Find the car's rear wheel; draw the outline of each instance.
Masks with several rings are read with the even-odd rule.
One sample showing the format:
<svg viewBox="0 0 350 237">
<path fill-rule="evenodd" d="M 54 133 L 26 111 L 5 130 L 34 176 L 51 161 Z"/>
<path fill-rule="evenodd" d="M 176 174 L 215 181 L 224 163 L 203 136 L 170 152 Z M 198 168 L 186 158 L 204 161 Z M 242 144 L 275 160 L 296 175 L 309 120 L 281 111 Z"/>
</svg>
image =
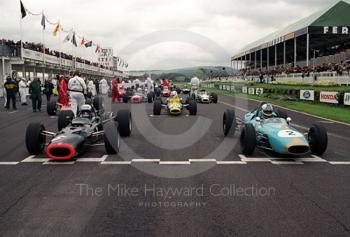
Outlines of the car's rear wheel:
<svg viewBox="0 0 350 237">
<path fill-rule="evenodd" d="M 197 104 L 195 100 L 190 100 L 189 103 L 189 111 L 190 115 L 196 115 L 197 113 Z"/>
<path fill-rule="evenodd" d="M 321 155 L 326 151 L 328 144 L 328 137 L 326 129 L 323 126 L 314 124 L 309 130 L 308 135 L 308 140 L 311 152 L 315 155 Z"/>
<path fill-rule="evenodd" d="M 103 112 L 104 108 L 103 101 L 103 97 L 101 96 L 96 96 L 95 98 L 94 96 L 93 102 L 93 106 L 100 116 Z"/>
<path fill-rule="evenodd" d="M 284 110 L 278 109 L 277 112 L 277 116 L 281 118 L 286 119 L 288 118 L 288 115 L 286 111 Z"/>
<path fill-rule="evenodd" d="M 152 103 L 153 101 L 153 97 L 154 97 L 152 92 L 151 92 L 147 94 L 147 99 L 148 103 Z"/>
<path fill-rule="evenodd" d="M 241 132 L 240 139 L 241 150 L 244 155 L 249 155 L 253 154 L 256 144 L 256 138 L 255 129 L 253 125 L 251 124 L 246 124 L 242 130 Z"/>
<path fill-rule="evenodd" d="M 125 95 L 123 97 L 123 103 L 128 103 L 129 101 L 129 96 Z"/>
<path fill-rule="evenodd" d="M 69 110 L 63 110 L 59 113 L 58 118 L 58 122 L 57 120 L 58 126 L 58 131 L 60 131 L 64 128 L 70 124 L 74 117 L 74 115 L 73 111 Z"/>
<path fill-rule="evenodd" d="M 225 136 L 234 136 L 236 128 L 236 122 L 235 111 L 233 110 L 227 110 L 224 112 L 223 119 L 223 131 Z"/>
<path fill-rule="evenodd" d="M 212 102 L 215 104 L 219 103 L 218 102 L 218 95 L 214 93 L 213 92 L 211 96 L 212 98 Z"/>
<path fill-rule="evenodd" d="M 47 105 L 47 112 L 49 116 L 53 116 L 56 115 L 57 109 L 57 104 L 56 100 L 52 100 L 48 102 Z"/>
<path fill-rule="evenodd" d="M 121 137 L 127 137 L 131 135 L 132 127 L 132 119 L 131 114 L 129 110 L 119 110 L 117 114 L 118 127 L 119 133 Z"/>
<path fill-rule="evenodd" d="M 33 155 L 37 155 L 42 153 L 44 149 L 46 140 L 46 138 L 42 133 L 45 129 L 45 127 L 40 123 L 30 123 L 27 128 L 26 130 L 25 141 L 28 152 Z"/>
<path fill-rule="evenodd" d="M 155 100 L 153 106 L 153 114 L 156 115 L 160 115 L 162 106 L 161 101 L 157 100 Z"/>
</svg>

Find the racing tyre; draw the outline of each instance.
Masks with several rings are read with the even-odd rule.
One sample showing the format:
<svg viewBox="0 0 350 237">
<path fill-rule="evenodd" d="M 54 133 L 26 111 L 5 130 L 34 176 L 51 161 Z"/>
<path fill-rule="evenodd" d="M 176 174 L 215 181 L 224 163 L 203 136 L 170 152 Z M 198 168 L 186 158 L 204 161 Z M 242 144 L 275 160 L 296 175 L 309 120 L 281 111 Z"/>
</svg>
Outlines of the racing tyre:
<svg viewBox="0 0 350 237">
<path fill-rule="evenodd" d="M 190 100 L 189 103 L 189 111 L 190 115 L 196 115 L 197 113 L 197 104 L 195 100 Z"/>
<path fill-rule="evenodd" d="M 308 140 L 311 152 L 312 152 L 312 154 L 320 156 L 321 155 L 326 151 L 328 143 L 328 137 L 326 129 L 322 126 L 314 124 L 309 130 L 308 135 Z"/>
<path fill-rule="evenodd" d="M 153 101 L 153 93 L 151 92 L 147 94 L 147 101 L 148 103 L 152 103 Z"/>
<path fill-rule="evenodd" d="M 25 141 L 28 152 L 32 155 L 37 155 L 43 152 L 45 146 L 46 138 L 45 136 L 40 133 L 45 130 L 44 126 L 40 123 L 30 123 L 27 128 L 26 130 Z"/>
<path fill-rule="evenodd" d="M 278 108 L 277 113 L 278 117 L 285 119 L 289 118 L 288 117 L 288 115 L 286 111 L 279 109 Z"/>
<path fill-rule="evenodd" d="M 123 103 L 128 103 L 129 101 L 129 97 L 126 95 L 124 95 L 123 98 Z"/>
<path fill-rule="evenodd" d="M 153 106 L 153 114 L 156 115 L 160 115 L 162 106 L 161 101 L 157 100 L 155 100 Z"/>
<path fill-rule="evenodd" d="M 210 96 L 212 96 L 212 102 L 215 104 L 217 104 L 218 100 L 218 95 L 214 93 Z"/>
<path fill-rule="evenodd" d="M 235 111 L 233 110 L 227 110 L 224 112 L 223 119 L 223 128 L 224 136 L 234 136 L 236 128 L 236 122 Z"/>
<path fill-rule="evenodd" d="M 119 133 L 121 137 L 127 137 L 131 135 L 132 127 L 132 121 L 131 114 L 129 110 L 119 110 L 117 114 L 118 127 Z"/>
<path fill-rule="evenodd" d="M 103 136 L 105 147 L 106 153 L 110 155 L 116 154 L 119 152 L 120 144 L 120 139 L 118 130 L 114 122 L 112 121 L 110 121 L 103 125 L 104 133 L 104 138 Z"/>
<path fill-rule="evenodd" d="M 155 88 L 155 94 L 157 97 L 161 96 L 161 89 L 159 88 Z"/>
<path fill-rule="evenodd" d="M 93 102 L 93 106 L 100 116 L 103 112 L 104 107 L 103 104 L 103 97 L 99 96 L 95 96 L 97 97 L 94 97 Z"/>
<path fill-rule="evenodd" d="M 58 131 L 60 131 L 68 125 L 69 125 L 72 120 L 73 120 L 74 116 L 74 115 L 73 111 L 69 110 L 64 110 L 60 112 L 58 116 Z"/>
<path fill-rule="evenodd" d="M 254 151 L 256 144 L 256 135 L 254 126 L 251 124 L 246 124 L 244 128 L 242 129 L 240 137 L 240 142 L 242 153 L 245 155 L 251 155 Z"/>
<path fill-rule="evenodd" d="M 57 105 L 56 100 L 52 100 L 48 102 L 47 105 L 47 112 L 49 116 L 53 116 L 56 115 L 57 109 Z"/>
</svg>

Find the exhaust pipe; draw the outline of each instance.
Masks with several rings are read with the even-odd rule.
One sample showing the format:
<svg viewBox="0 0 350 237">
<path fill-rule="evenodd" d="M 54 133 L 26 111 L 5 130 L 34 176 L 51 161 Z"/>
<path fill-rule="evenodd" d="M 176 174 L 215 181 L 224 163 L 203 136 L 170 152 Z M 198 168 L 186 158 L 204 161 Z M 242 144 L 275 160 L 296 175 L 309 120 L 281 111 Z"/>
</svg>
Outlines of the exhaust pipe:
<svg viewBox="0 0 350 237">
<path fill-rule="evenodd" d="M 76 150 L 75 149 L 72 145 L 68 144 L 57 143 L 53 143 L 48 146 L 47 149 L 46 154 L 47 152 L 48 157 L 54 160 L 58 160 L 62 161 L 65 160 L 69 160 L 73 158 L 76 154 Z"/>
</svg>

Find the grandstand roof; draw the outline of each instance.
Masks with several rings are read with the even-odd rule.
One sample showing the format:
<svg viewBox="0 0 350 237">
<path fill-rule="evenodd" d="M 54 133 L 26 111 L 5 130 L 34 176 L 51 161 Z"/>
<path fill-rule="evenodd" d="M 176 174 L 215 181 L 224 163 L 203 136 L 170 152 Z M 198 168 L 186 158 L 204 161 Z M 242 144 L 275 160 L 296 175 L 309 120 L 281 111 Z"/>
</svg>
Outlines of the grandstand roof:
<svg viewBox="0 0 350 237">
<path fill-rule="evenodd" d="M 307 33 L 308 27 L 327 26 L 350 26 L 350 4 L 345 1 L 338 1 L 333 5 L 315 13 L 292 24 L 286 27 L 268 35 L 248 45 L 238 52 L 234 57 L 239 57 L 245 54 L 258 49 L 263 48 L 267 48 L 269 42 L 274 41 L 279 38 L 283 38 L 282 42 L 290 39 Z"/>
</svg>

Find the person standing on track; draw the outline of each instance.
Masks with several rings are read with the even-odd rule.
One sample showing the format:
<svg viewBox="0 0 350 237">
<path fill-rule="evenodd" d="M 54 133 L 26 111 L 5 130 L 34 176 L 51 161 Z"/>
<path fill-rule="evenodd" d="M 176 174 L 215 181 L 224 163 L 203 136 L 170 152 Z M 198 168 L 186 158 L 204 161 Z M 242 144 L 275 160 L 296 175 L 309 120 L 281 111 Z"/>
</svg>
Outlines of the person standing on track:
<svg viewBox="0 0 350 237">
<path fill-rule="evenodd" d="M 28 90 L 27 92 L 28 86 L 26 80 L 23 78 L 22 77 L 19 83 L 19 91 L 21 100 L 21 104 L 23 105 L 27 105 L 27 96 Z"/>
<path fill-rule="evenodd" d="M 74 72 L 74 77 L 69 80 L 68 84 L 68 88 L 70 100 L 72 107 L 73 112 L 76 117 L 78 110 L 81 106 L 85 104 L 85 98 L 84 93 L 86 92 L 87 88 L 87 87 L 84 80 L 81 76 L 80 72 L 78 70 Z"/>
<path fill-rule="evenodd" d="M 47 101 L 48 102 L 50 101 L 51 97 L 51 96 L 53 93 L 54 85 L 51 81 L 50 79 L 46 81 L 44 85 L 44 94 L 46 95 Z"/>
<path fill-rule="evenodd" d="M 195 99 L 197 96 L 198 90 L 200 85 L 200 81 L 197 77 L 193 77 L 191 80 L 190 85 L 191 83 L 191 94 L 192 94 L 191 96 L 195 95 L 194 96 Z"/>
<path fill-rule="evenodd" d="M 6 107 L 7 111 L 10 107 L 10 103 L 12 99 L 12 105 L 14 110 L 16 110 L 16 94 L 18 90 L 17 83 L 9 76 L 8 76 L 4 85 L 4 87 L 6 90 L 7 99 L 6 102 Z"/>
<path fill-rule="evenodd" d="M 68 106 L 69 102 L 68 87 L 68 77 L 64 76 L 63 75 L 59 81 L 58 88 L 58 92 L 59 100 L 58 98 L 59 103 L 63 105 L 64 106 Z"/>
<path fill-rule="evenodd" d="M 33 81 L 30 83 L 29 87 L 29 91 L 32 102 L 33 113 L 37 111 L 37 108 L 40 113 L 41 109 L 41 104 L 42 100 L 41 93 L 41 83 L 38 77 L 35 77 Z"/>
</svg>

